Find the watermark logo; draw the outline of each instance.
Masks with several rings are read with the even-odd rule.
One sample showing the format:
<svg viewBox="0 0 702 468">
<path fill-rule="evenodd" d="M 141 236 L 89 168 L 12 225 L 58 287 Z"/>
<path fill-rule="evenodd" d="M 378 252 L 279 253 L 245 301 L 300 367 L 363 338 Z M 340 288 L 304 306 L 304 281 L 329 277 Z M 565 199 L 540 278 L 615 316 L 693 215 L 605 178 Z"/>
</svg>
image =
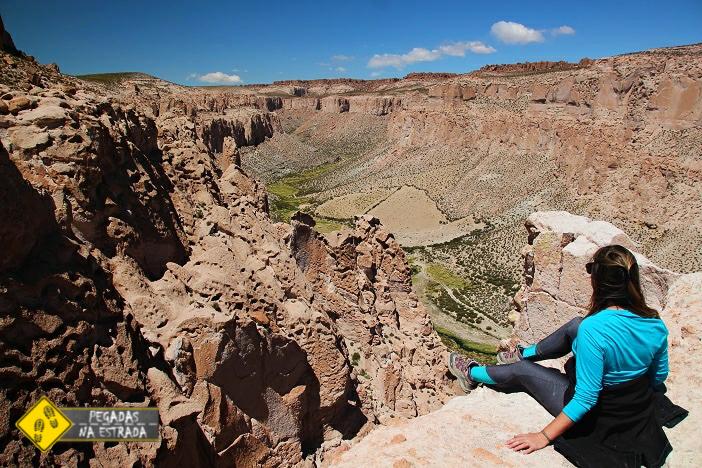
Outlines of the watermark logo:
<svg viewBox="0 0 702 468">
<path fill-rule="evenodd" d="M 76 408 L 59 408 L 44 396 L 17 421 L 16 426 L 34 445 L 44 452 L 48 451 L 56 442 L 155 442 L 160 440 L 159 431 L 159 415 L 158 408 L 119 407 L 103 408 L 82 407 Z"/>
<path fill-rule="evenodd" d="M 72 422 L 47 398 L 44 396 L 36 403 L 17 421 L 16 426 L 33 444 L 43 452 L 48 451 L 72 426 Z"/>
</svg>

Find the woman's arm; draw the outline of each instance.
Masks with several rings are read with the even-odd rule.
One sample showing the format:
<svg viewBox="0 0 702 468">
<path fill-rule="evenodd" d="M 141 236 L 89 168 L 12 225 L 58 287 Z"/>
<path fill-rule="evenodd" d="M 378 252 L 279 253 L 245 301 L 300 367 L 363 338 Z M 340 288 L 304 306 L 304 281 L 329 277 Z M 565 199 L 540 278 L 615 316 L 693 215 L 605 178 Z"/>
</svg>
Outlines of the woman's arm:
<svg viewBox="0 0 702 468">
<path fill-rule="evenodd" d="M 649 374 L 651 378 L 651 385 L 656 388 L 663 384 L 667 377 L 669 372 L 668 361 L 668 343 L 666 338 L 662 345 L 656 353 L 650 366 L 649 370 Z"/>
<path fill-rule="evenodd" d="M 518 451 L 523 450 L 527 454 L 545 447 L 575 424 L 565 413 L 561 412 L 558 416 L 541 431 L 536 433 L 521 434 L 514 437 L 507 442 L 507 446 L 513 450 Z"/>
</svg>

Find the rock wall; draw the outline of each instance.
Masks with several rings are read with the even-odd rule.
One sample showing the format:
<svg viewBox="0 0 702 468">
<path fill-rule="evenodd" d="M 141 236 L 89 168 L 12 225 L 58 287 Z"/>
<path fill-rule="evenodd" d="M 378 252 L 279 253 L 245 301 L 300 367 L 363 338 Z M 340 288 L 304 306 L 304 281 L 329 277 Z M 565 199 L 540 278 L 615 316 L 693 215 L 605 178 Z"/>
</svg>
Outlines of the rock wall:
<svg viewBox="0 0 702 468">
<path fill-rule="evenodd" d="M 388 96 L 354 96 L 344 97 L 332 95 L 320 98 L 314 97 L 282 98 L 282 108 L 286 110 L 298 110 L 319 111 L 329 113 L 341 113 L 345 112 L 360 113 L 381 116 L 399 110 L 402 106 L 401 98 Z"/>
<path fill-rule="evenodd" d="M 503 444 L 515 434 L 540 430 L 553 418 L 530 397 L 524 393 L 504 394 L 482 387 L 467 395 L 453 398 L 440 410 L 418 418 L 374 430 L 357 444 L 342 444 L 329 457 L 330 466 L 347 467 L 365 465 L 384 467 L 410 466 L 427 464 L 435 466 L 572 466 L 550 447 L 527 456 L 513 452 Z M 519 308 L 513 341 L 531 343 L 545 336 L 570 318 L 583 315 L 591 290 L 584 266 L 596 248 L 617 242 L 634 250 L 638 248 L 625 233 L 609 223 L 597 221 L 563 212 L 536 212 L 527 219 L 528 242 L 524 250 L 524 281 L 515 301 Z M 702 272 L 681 275 L 659 268 L 636 252 L 642 274 L 647 302 L 659 309 L 669 331 L 670 374 L 666 382 L 668 396 L 676 403 L 690 411 L 689 416 L 674 428 L 665 430 L 674 449 L 666 462 L 670 467 L 693 466 L 699 463 L 700 444 L 694 430 L 702 421 L 702 404 L 695 391 L 702 383 L 702 365 L 697 357 L 702 349 Z M 557 367 L 557 360 L 544 363 Z"/>
<path fill-rule="evenodd" d="M 170 93 L 159 97 L 158 110 L 159 115 L 169 112 L 183 115 L 192 116 L 199 112 L 206 112 L 223 113 L 228 109 L 243 107 L 250 107 L 269 112 L 283 107 L 283 100 L 278 97 L 261 96 L 253 94 L 242 94 L 224 91 L 218 92 L 203 90 L 197 92 L 185 89 L 175 93 Z"/>
</svg>

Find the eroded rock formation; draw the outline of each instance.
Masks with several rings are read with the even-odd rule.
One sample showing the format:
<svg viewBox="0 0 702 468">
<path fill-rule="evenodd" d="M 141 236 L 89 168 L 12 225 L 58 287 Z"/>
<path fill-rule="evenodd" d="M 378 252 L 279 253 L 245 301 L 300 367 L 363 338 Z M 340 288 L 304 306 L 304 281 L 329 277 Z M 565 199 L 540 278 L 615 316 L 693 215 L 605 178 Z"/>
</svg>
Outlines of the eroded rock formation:
<svg viewBox="0 0 702 468">
<path fill-rule="evenodd" d="M 281 129 L 275 110 L 281 101 L 191 93 L 167 95 L 168 85 L 152 85 L 144 78 L 120 88 L 93 85 L 58 73 L 31 60 L 3 55 L 0 127 L 0 241 L 7 251 L 0 261 L 0 421 L 0 463 L 8 465 L 45 464 L 157 464 L 165 466 L 288 466 L 325 457 L 334 447 L 376 423 L 426 413 L 444 403 L 448 390 L 442 365 L 444 349 L 430 325 L 428 315 L 411 290 L 410 274 L 401 248 L 374 218 L 359 219 L 356 227 L 327 242 L 305 223 L 277 224 L 270 220 L 265 189 L 240 169 L 240 148 L 261 143 Z M 159 406 L 162 442 L 143 444 L 61 444 L 40 456 L 12 424 L 43 393 L 62 406 Z"/>
</svg>

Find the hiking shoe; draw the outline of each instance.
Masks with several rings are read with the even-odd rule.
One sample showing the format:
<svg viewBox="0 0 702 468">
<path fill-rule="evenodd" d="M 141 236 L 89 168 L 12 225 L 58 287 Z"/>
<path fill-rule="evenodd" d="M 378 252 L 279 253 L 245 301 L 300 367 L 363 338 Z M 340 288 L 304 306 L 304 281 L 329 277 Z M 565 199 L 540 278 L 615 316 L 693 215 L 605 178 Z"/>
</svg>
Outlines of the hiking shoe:
<svg viewBox="0 0 702 468">
<path fill-rule="evenodd" d="M 523 359 L 522 352 L 523 347 L 518 345 L 515 349 L 503 351 L 497 353 L 497 364 L 500 365 L 512 364 L 517 362 Z"/>
<path fill-rule="evenodd" d="M 452 352 L 449 357 L 448 367 L 450 371 L 457 379 L 462 390 L 467 393 L 478 387 L 479 383 L 473 381 L 470 377 L 470 369 L 474 366 L 480 365 L 476 361 L 466 358 L 455 352 Z"/>
</svg>

